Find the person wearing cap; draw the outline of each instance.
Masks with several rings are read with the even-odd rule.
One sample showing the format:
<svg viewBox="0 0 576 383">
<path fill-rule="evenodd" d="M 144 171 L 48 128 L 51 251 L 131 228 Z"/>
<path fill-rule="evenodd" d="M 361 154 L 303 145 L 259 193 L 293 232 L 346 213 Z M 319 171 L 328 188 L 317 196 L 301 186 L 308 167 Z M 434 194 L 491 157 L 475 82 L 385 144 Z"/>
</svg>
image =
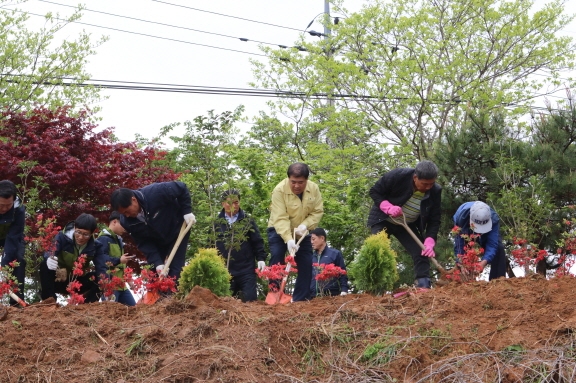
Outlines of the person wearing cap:
<svg viewBox="0 0 576 383">
<path fill-rule="evenodd" d="M 329 295 L 333 296 L 340 295 L 347 295 L 348 291 L 348 279 L 346 274 L 342 274 L 338 278 L 334 278 L 323 285 L 324 284 L 316 279 L 317 275 L 322 271 L 322 266 L 314 266 L 314 264 L 323 265 L 327 265 L 332 264 L 346 271 L 346 267 L 342 253 L 338 250 L 327 246 L 326 237 L 327 239 L 326 231 L 322 228 L 318 227 L 310 232 L 313 251 L 312 260 L 313 265 L 312 269 L 311 296 L 314 297 L 321 295 Z"/>
<path fill-rule="evenodd" d="M 13 275 L 16 279 L 18 284 L 18 290 L 16 294 L 22 299 L 24 298 L 25 273 L 26 263 L 24 256 L 25 250 L 24 236 L 25 220 L 25 208 L 21 201 L 17 195 L 17 189 L 13 182 L 8 180 L 2 180 L 0 183 L 0 245 L 4 250 L 1 256 L 1 267 L 4 268 L 14 262 L 18 262 L 18 266 L 13 268 Z M 10 297 L 10 305 L 15 306 L 19 304 Z M 2 281 L 1 274 L 0 281 Z"/>
<path fill-rule="evenodd" d="M 298 273 L 292 298 L 293 302 L 310 300 L 310 283 L 312 275 L 312 247 L 309 233 L 304 237 L 298 246 L 297 241 L 309 230 L 316 228 L 323 215 L 323 201 L 318 185 L 308 179 L 309 175 L 309 167 L 303 163 L 294 163 L 289 166 L 287 172 L 288 177 L 279 183 L 273 190 L 270 207 L 270 215 L 267 231 L 271 256 L 270 265 L 285 264 L 285 256 L 288 251 L 296 251 L 295 257 Z M 273 285 L 279 285 L 278 281 L 271 281 Z M 296 240 L 292 239 L 296 228 Z"/>
<path fill-rule="evenodd" d="M 225 260 L 228 266 L 228 270 L 232 277 L 230 286 L 233 296 L 237 296 L 242 292 L 244 302 L 257 301 L 255 261 L 259 270 L 264 270 L 267 255 L 264 249 L 264 243 L 259 230 L 254 220 L 246 216 L 245 212 L 240 207 L 240 192 L 236 189 L 231 189 L 223 192 L 221 198 L 222 209 L 214 226 L 216 231 L 216 247 Z"/>
<path fill-rule="evenodd" d="M 495 211 L 485 203 L 480 201 L 463 203 L 453 216 L 454 224 L 461 228 L 460 235 L 455 236 L 454 249 L 455 257 L 464 253 L 465 242 L 461 235 L 469 235 L 474 233 L 482 235 L 476 240 L 484 250 L 484 253 L 480 263 L 482 270 L 489 264 L 491 265 L 489 277 L 490 280 L 501 277 L 506 275 L 506 257 L 504 248 L 500 234 L 499 217 Z"/>
<path fill-rule="evenodd" d="M 385 173 L 370 190 L 370 195 L 374 202 L 368 218 L 368 225 L 371 229 L 371 234 L 376 234 L 385 229 L 389 235 L 395 236 L 413 259 L 416 287 L 431 288 L 430 271 L 430 258 L 435 256 L 434 248 L 441 221 L 441 186 L 435 182 L 439 172 L 437 167 L 432 161 L 422 161 L 413 168 L 398 168 Z M 408 225 L 424 244 L 425 250 L 421 248 L 403 226 L 395 223 L 391 218 L 401 217 L 404 214 Z"/>
</svg>

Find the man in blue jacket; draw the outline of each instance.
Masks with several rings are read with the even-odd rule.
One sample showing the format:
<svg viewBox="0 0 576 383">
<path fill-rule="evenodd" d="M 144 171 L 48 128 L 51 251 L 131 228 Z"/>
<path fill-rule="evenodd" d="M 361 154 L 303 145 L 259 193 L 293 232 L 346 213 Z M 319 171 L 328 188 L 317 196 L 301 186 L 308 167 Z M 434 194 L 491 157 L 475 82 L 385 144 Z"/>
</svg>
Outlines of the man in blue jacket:
<svg viewBox="0 0 576 383">
<path fill-rule="evenodd" d="M 13 269 L 13 275 L 16 279 L 18 284 L 18 290 L 17 294 L 20 298 L 24 299 L 24 287 L 26 262 L 24 258 L 24 249 L 25 208 L 17 196 L 17 190 L 15 184 L 8 180 L 2 180 L 0 183 L 0 245 L 4 250 L 1 260 L 1 265 L 3 268 L 16 261 L 19 265 Z M 10 305 L 16 306 L 17 302 L 10 298 Z"/>
<path fill-rule="evenodd" d="M 104 278 L 108 279 L 118 274 L 119 277 L 123 276 L 124 270 L 128 261 L 134 257 L 133 255 L 124 254 L 124 244 L 121 235 L 126 232 L 120 223 L 120 213 L 115 211 L 110 214 L 108 228 L 101 231 L 96 241 L 96 245 L 100 256 L 94 260 L 97 275 L 99 280 Z M 131 291 L 124 286 L 124 287 L 114 292 L 115 301 L 130 306 L 135 306 L 136 303 Z"/>
<path fill-rule="evenodd" d="M 56 301 L 56 293 L 67 295 L 67 287 L 73 277 L 82 285 L 79 292 L 85 298 L 84 303 L 98 302 L 99 289 L 96 280 L 96 274 L 90 270 L 90 262 L 100 255 L 96 251 L 95 241 L 93 235 L 97 225 L 95 218 L 91 215 L 83 213 L 73 221 L 69 222 L 64 229 L 57 234 L 55 239 L 56 249 L 51 253 L 45 253 L 44 258 L 40 265 L 41 299 L 45 300 L 51 297 Z M 72 277 L 74 264 L 82 254 L 86 254 L 86 261 L 83 266 L 84 275 Z"/>
<path fill-rule="evenodd" d="M 125 230 L 132 236 L 138 248 L 145 256 L 148 263 L 159 273 L 163 270 L 165 261 L 175 244 L 180 232 L 183 222 L 197 222 L 191 211 L 191 200 L 189 191 L 185 183 L 176 181 L 171 182 L 155 183 L 137 190 L 122 188 L 116 190 L 112 193 L 111 200 L 112 209 L 119 212 L 121 216 L 120 221 Z M 184 265 L 187 246 L 190 232 L 188 231 L 180 244 L 170 265 L 168 276 L 175 277 L 177 283 Z"/>
<path fill-rule="evenodd" d="M 242 293 L 244 302 L 257 301 L 255 262 L 261 271 L 265 266 L 266 254 L 262 237 L 254 220 L 246 216 L 245 212 L 240 207 L 240 191 L 235 189 L 225 190 L 222 196 L 222 204 L 223 208 L 218 217 L 219 219 L 215 226 L 217 238 L 216 243 L 218 250 L 225 260 L 232 278 L 229 285 L 234 297 Z"/>
<path fill-rule="evenodd" d="M 347 271 L 342 253 L 338 249 L 328 248 L 326 240 L 326 231 L 322 228 L 317 228 L 311 231 L 311 240 L 313 251 L 312 260 L 313 264 L 324 265 L 332 264 L 339 267 L 343 270 Z M 318 266 L 313 266 L 312 270 L 311 293 L 312 297 L 323 295 L 329 295 L 333 296 L 340 295 L 347 295 L 348 291 L 348 279 L 346 274 L 339 275 L 341 276 L 328 281 L 320 281 L 315 278 L 322 272 L 322 267 Z"/>
<path fill-rule="evenodd" d="M 385 229 L 389 235 L 395 236 L 413 259 L 416 283 L 416 287 L 431 288 L 430 273 L 430 262 L 429 257 L 435 257 L 434 248 L 440 225 L 441 215 L 441 196 L 442 188 L 435 182 L 438 175 L 438 169 L 435 164 L 430 161 L 422 161 L 413 168 L 400 168 L 392 170 L 382 176 L 370 190 L 374 204 L 369 214 L 368 225 L 371 229 L 372 234 L 376 234 Z M 403 214 L 406 218 L 408 225 L 424 244 L 425 248 L 423 251 L 405 228 L 393 222 L 389 217 L 401 217 Z"/>
<path fill-rule="evenodd" d="M 506 275 L 506 257 L 504 247 L 500 236 L 499 217 L 497 213 L 485 203 L 480 201 L 463 203 L 458 209 L 453 217 L 454 224 L 461 228 L 460 234 L 470 235 L 471 233 L 481 234 L 480 239 L 476 240 L 484 250 L 484 254 L 481 260 L 480 265 L 483 271 L 487 264 L 491 264 L 489 278 L 490 280 L 501 277 Z M 454 244 L 454 252 L 456 258 L 464 253 L 465 241 L 457 234 Z"/>
</svg>

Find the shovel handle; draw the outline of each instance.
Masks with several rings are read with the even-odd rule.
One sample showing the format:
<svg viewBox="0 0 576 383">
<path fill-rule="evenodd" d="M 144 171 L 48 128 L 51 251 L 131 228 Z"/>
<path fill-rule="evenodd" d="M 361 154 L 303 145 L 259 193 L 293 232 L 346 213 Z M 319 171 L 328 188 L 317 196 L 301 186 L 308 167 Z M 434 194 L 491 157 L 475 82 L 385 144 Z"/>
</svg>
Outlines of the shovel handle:
<svg viewBox="0 0 576 383">
<path fill-rule="evenodd" d="M 184 237 L 187 232 L 189 231 L 193 224 L 192 222 L 187 225 L 185 221 L 184 221 L 181 228 L 179 235 L 176 241 L 172 250 L 165 263 L 165 267 L 164 268 L 160 274 L 161 276 L 165 277 L 168 275 L 169 271 L 169 267 L 174 257 L 176 252 Z"/>
<path fill-rule="evenodd" d="M 425 246 L 423 244 L 420 240 L 411 229 L 406 222 L 406 219 L 403 213 L 401 216 L 402 218 L 401 220 L 400 217 L 394 217 L 390 216 L 390 219 L 395 223 L 400 225 L 404 227 L 405 229 L 412 237 L 422 250 L 425 250 Z M 445 270 L 438 262 L 435 258 L 436 257 L 430 257 L 431 262 L 432 262 L 439 271 L 444 272 L 445 272 Z"/>
</svg>

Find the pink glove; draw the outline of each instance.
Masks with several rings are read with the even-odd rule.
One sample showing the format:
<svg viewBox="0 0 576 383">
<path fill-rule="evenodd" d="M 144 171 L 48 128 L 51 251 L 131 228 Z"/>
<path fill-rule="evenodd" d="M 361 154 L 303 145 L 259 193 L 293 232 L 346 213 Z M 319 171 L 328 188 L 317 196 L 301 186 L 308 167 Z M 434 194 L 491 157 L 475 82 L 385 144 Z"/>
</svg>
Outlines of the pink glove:
<svg viewBox="0 0 576 383">
<path fill-rule="evenodd" d="M 435 240 L 433 238 L 429 237 L 427 238 L 426 238 L 423 244 L 424 244 L 425 248 L 421 253 L 422 256 L 433 257 L 435 257 L 434 248 L 435 244 Z"/>
<path fill-rule="evenodd" d="M 385 213 L 391 216 L 392 217 L 398 217 L 402 215 L 403 213 L 402 208 L 398 206 L 393 205 L 389 202 L 385 200 L 380 204 L 380 209 Z"/>
</svg>

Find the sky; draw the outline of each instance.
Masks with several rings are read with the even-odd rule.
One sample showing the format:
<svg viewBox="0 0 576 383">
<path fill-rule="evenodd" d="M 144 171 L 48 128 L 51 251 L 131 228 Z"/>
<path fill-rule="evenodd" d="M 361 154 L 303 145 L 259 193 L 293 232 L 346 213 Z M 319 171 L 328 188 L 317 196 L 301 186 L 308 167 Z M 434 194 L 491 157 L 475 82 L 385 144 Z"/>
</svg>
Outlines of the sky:
<svg viewBox="0 0 576 383">
<path fill-rule="evenodd" d="M 185 85 L 190 86 L 237 88 L 250 88 L 249 83 L 254 80 L 250 59 L 264 61 L 258 44 L 253 40 L 276 45 L 293 46 L 300 34 L 312 20 L 320 20 L 324 7 L 324 0 L 213 0 L 209 1 L 163 0 L 86 0 L 81 2 L 86 8 L 80 21 L 87 24 L 70 24 L 63 29 L 59 38 L 73 38 L 82 30 L 92 34 L 95 41 L 101 36 L 108 36 L 109 40 L 99 47 L 95 56 L 90 57 L 87 72 L 96 80 Z M 133 140 L 137 133 L 147 138 L 155 137 L 162 127 L 172 123 L 190 120 L 213 109 L 218 113 L 245 105 L 245 116 L 254 116 L 261 110 L 270 110 L 266 104 L 273 98 L 125 90 L 104 90 L 100 93 L 108 98 L 99 104 L 102 109 L 98 114 L 100 128 L 114 127 L 116 135 L 123 141 Z M 70 15 L 78 4 L 77 0 L 30 0 L 23 3 L 7 6 L 38 14 L 58 13 L 62 16 Z M 345 0 L 344 6 L 351 12 L 359 10 L 364 0 Z M 43 18 L 31 15 L 29 22 L 32 28 L 43 24 Z M 576 13 L 576 1 L 570 0 L 566 6 L 568 14 Z M 576 21 L 564 32 L 576 39 Z M 315 21 L 307 30 L 323 31 L 323 26 Z M 547 0 L 535 0 L 535 7 L 539 9 Z M 154 23 L 162 23 L 180 27 L 176 28 Z M 332 16 L 342 15 L 332 9 Z M 182 28 L 194 29 L 210 33 L 197 32 Z M 246 38 L 252 41 L 244 42 L 238 38 Z M 319 38 L 306 35 L 309 40 Z M 259 21 L 253 22 L 237 18 Z"/>
</svg>

